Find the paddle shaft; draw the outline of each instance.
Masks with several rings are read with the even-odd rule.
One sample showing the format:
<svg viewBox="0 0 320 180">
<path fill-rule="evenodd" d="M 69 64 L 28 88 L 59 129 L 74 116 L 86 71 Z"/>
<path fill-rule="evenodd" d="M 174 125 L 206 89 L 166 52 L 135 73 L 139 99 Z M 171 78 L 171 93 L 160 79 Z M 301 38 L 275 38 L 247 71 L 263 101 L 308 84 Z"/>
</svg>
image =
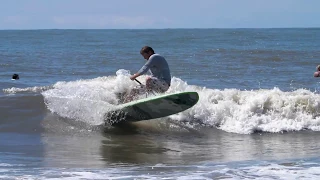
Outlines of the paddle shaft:
<svg viewBox="0 0 320 180">
<path fill-rule="evenodd" d="M 142 83 L 136 79 L 134 80 L 139 83 L 141 86 L 142 84 Z"/>
</svg>

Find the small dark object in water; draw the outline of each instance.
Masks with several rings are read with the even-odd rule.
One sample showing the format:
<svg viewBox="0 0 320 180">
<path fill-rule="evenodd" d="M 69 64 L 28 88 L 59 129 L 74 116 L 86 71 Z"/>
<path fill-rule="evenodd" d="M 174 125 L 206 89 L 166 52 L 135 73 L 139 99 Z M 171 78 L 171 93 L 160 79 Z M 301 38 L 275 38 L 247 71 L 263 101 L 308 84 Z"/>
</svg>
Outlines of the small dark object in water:
<svg viewBox="0 0 320 180">
<path fill-rule="evenodd" d="M 14 80 L 18 80 L 19 79 L 19 75 L 17 74 L 13 74 L 12 79 Z"/>
</svg>

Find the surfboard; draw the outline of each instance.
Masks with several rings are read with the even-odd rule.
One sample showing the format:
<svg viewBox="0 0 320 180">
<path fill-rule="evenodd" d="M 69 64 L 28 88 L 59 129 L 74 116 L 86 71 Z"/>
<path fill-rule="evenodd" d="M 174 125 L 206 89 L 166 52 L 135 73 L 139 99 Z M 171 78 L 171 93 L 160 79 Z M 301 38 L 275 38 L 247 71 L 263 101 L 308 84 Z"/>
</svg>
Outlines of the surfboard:
<svg viewBox="0 0 320 180">
<path fill-rule="evenodd" d="M 180 92 L 178 93 L 166 94 L 158 96 L 146 98 L 131 102 L 120 105 L 113 110 L 105 114 L 105 123 L 109 125 L 114 125 L 125 122 L 133 122 L 145 120 L 149 120 L 164 117 L 178 113 L 186 110 L 190 108 L 196 104 L 199 100 L 199 96 L 197 92 Z"/>
</svg>

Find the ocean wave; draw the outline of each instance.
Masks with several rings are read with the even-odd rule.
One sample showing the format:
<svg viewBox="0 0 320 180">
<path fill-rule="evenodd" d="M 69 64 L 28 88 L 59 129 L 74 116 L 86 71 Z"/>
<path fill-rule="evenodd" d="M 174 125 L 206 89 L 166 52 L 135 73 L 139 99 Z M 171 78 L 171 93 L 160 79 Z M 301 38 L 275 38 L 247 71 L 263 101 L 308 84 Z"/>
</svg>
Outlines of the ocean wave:
<svg viewBox="0 0 320 180">
<path fill-rule="evenodd" d="M 288 92 L 284 92 L 277 88 L 271 89 L 264 89 L 247 91 L 235 89 L 226 89 L 222 90 L 214 89 L 208 89 L 204 87 L 189 85 L 184 81 L 173 76 L 170 89 L 166 93 L 171 93 L 187 91 L 195 91 L 199 93 L 200 98 L 198 103 L 190 109 L 180 113 L 170 116 L 173 121 L 183 123 L 187 122 L 193 124 L 199 123 L 205 126 L 215 127 L 228 132 L 244 134 L 249 134 L 259 131 L 276 133 L 286 131 L 299 131 L 307 129 L 315 131 L 320 131 L 320 95 L 305 89 L 300 89 Z M 119 102 L 117 94 L 128 91 L 138 84 L 128 78 L 120 76 L 109 76 L 86 80 L 81 80 L 69 82 L 57 82 L 52 88 L 42 92 L 47 107 L 50 111 L 67 118 L 83 121 L 90 124 L 99 125 L 104 123 L 103 115 L 108 111 L 115 107 Z"/>
<path fill-rule="evenodd" d="M 317 179 L 320 170 L 319 163 L 311 163 L 307 162 L 295 163 L 283 163 L 265 162 L 259 163 L 248 162 L 248 164 L 244 164 L 238 163 L 234 166 L 215 164 L 183 165 L 185 166 L 173 166 L 161 164 L 156 164 L 152 166 L 130 167 L 113 167 L 105 169 L 93 168 L 29 168 L 25 169 L 21 168 L 0 169 L 0 178 L 5 179 L 63 179 L 104 179 L 107 177 L 113 179 L 164 179 L 162 178 L 175 179 L 258 179 Z"/>
<path fill-rule="evenodd" d="M 26 92 L 39 93 L 47 90 L 53 87 L 49 86 L 35 86 L 35 87 L 19 88 L 14 87 L 3 89 L 3 92 L 9 94 L 13 94 L 22 92 Z"/>
<path fill-rule="evenodd" d="M 198 92 L 200 98 L 197 104 L 193 107 L 183 112 L 169 116 L 170 120 L 175 123 L 186 124 L 196 126 L 204 126 L 217 128 L 227 132 L 243 134 L 249 134 L 257 132 L 265 132 L 276 133 L 290 131 L 300 131 L 305 130 L 320 131 L 320 94 L 304 89 L 299 89 L 292 91 L 282 91 L 278 88 L 253 90 L 225 89 L 212 89 L 199 86 L 191 85 L 179 78 L 173 76 L 170 89 L 165 93 L 173 93 L 187 91 L 194 91 Z M 61 117 L 83 122 L 90 125 L 100 125 L 104 124 L 104 114 L 117 107 L 121 100 L 119 95 L 128 92 L 133 88 L 138 85 L 135 81 L 131 81 L 127 76 L 119 74 L 116 76 L 107 76 L 91 79 L 72 81 L 60 81 L 50 86 L 39 86 L 24 88 L 14 88 L 3 89 L 6 94 L 27 93 L 40 93 L 47 109 Z M 28 98 L 28 94 L 19 98 Z M 18 98 L 14 101 L 20 102 Z M 3 99 L 4 103 L 8 100 Z M 142 76 L 140 80 L 146 77 Z"/>
</svg>

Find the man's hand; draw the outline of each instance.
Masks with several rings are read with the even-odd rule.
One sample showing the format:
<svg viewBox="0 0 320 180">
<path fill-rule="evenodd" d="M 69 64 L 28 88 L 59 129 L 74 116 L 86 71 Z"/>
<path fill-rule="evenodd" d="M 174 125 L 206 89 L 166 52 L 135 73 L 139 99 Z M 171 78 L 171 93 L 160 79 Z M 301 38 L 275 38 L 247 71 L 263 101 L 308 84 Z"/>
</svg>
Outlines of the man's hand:
<svg viewBox="0 0 320 180">
<path fill-rule="evenodd" d="M 132 80 L 136 79 L 139 75 L 138 73 L 135 74 L 130 77 L 131 81 Z"/>
</svg>

